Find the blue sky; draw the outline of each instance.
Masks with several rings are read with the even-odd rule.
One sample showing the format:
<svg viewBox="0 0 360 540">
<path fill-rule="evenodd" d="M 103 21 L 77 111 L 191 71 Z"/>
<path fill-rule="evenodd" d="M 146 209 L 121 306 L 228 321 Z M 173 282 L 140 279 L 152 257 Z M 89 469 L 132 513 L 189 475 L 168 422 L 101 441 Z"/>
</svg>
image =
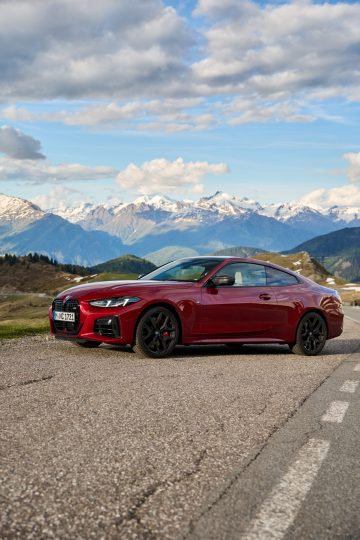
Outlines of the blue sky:
<svg viewBox="0 0 360 540">
<path fill-rule="evenodd" d="M 165 194 L 175 198 L 196 199 L 219 189 L 240 196 L 246 196 L 264 203 L 300 200 L 308 204 L 330 206 L 335 204 L 360 206 L 360 142 L 359 138 L 360 86 L 360 2 L 312 2 L 308 0 L 265 2 L 230 0 L 132 0 L 106 0 L 93 4 L 83 0 L 50 0 L 45 3 L 26 0 L 2 2 L 0 22 L 3 29 L 0 53 L 0 192 L 31 199 L 47 209 L 81 202 L 128 201 L 142 195 Z"/>
</svg>

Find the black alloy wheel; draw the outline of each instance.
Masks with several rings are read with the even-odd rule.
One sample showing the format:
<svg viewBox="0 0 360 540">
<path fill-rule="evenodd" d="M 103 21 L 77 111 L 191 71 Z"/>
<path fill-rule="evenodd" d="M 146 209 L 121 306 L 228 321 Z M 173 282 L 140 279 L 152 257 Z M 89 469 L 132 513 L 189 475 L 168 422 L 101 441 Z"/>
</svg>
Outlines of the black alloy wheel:
<svg viewBox="0 0 360 540">
<path fill-rule="evenodd" d="M 327 337 L 327 327 L 325 321 L 321 315 L 314 312 L 310 312 L 303 317 L 300 322 L 297 330 L 296 341 L 292 348 L 292 352 L 299 355 L 315 356 L 321 352 L 325 344 Z"/>
<path fill-rule="evenodd" d="M 178 342 L 179 338 L 179 324 L 175 315 L 168 309 L 162 306 L 157 306 L 146 312 L 141 318 L 138 324 L 136 332 L 136 343 L 134 347 L 135 352 L 139 353 L 140 355 L 155 358 L 162 358 L 171 354 Z"/>
<path fill-rule="evenodd" d="M 76 344 L 81 347 L 86 348 L 96 348 L 100 346 L 101 344 L 101 342 L 95 341 L 77 341 Z"/>
</svg>

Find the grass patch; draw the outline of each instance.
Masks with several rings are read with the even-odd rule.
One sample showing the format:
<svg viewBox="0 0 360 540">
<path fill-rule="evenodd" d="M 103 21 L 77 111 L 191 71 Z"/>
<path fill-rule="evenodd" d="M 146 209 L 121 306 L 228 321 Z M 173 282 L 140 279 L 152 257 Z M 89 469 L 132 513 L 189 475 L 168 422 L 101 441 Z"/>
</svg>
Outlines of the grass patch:
<svg viewBox="0 0 360 540">
<path fill-rule="evenodd" d="M 122 273 L 121 274 L 112 272 L 107 272 L 96 275 L 95 277 L 94 277 L 90 279 L 85 278 L 85 280 L 80 282 L 80 284 L 83 283 L 89 282 L 89 283 L 105 281 L 122 280 L 135 280 L 137 279 L 139 274 L 130 273 L 126 274 Z"/>
<path fill-rule="evenodd" d="M 42 319 L 38 320 L 26 321 L 27 320 L 9 321 L 10 320 L 0 322 L 0 339 L 11 339 L 29 335 L 35 335 L 41 333 L 49 332 L 49 321 Z"/>
<path fill-rule="evenodd" d="M 32 335 L 49 331 L 48 312 L 49 305 L 51 304 L 51 297 L 42 296 L 33 294 L 19 294 L 0 297 L 0 339 L 10 339 L 28 335 Z"/>
</svg>

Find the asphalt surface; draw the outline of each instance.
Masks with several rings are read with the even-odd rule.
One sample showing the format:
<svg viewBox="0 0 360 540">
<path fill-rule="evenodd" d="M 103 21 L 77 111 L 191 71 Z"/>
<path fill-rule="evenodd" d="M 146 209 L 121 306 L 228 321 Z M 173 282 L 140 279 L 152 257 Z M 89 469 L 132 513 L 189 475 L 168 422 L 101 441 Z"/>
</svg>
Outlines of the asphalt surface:
<svg viewBox="0 0 360 540">
<path fill-rule="evenodd" d="M 31 538 L 226 539 L 245 537 L 263 504 L 308 440 L 323 439 L 328 443 L 328 452 L 310 490 L 287 529 L 288 538 L 360 538 L 358 449 L 360 440 L 358 421 L 360 388 L 346 398 L 350 405 L 342 424 L 326 423 L 319 420 L 331 401 L 339 399 L 339 386 L 344 379 L 360 379 L 360 372 L 352 371 L 360 361 L 360 326 L 355 320 L 347 319 L 342 337 L 328 342 L 322 355 L 314 358 L 294 356 L 283 346 L 245 346 L 237 354 L 222 347 L 180 347 L 172 358 L 164 360 L 141 359 L 129 350 L 106 347 L 89 351 L 45 336 L 0 342 L 0 538 Z"/>
<path fill-rule="evenodd" d="M 360 322 L 360 307 L 357 307 L 343 306 L 343 309 L 346 316 L 352 320 L 356 322 Z"/>
</svg>

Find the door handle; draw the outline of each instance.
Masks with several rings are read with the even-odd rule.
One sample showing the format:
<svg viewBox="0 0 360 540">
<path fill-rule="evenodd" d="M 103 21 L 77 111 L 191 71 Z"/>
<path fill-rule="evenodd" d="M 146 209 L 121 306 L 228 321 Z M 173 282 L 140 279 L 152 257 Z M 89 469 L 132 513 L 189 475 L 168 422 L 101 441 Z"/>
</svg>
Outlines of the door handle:
<svg viewBox="0 0 360 540">
<path fill-rule="evenodd" d="M 271 295 L 264 293 L 262 294 L 260 294 L 259 297 L 261 300 L 269 300 L 271 299 Z"/>
</svg>

